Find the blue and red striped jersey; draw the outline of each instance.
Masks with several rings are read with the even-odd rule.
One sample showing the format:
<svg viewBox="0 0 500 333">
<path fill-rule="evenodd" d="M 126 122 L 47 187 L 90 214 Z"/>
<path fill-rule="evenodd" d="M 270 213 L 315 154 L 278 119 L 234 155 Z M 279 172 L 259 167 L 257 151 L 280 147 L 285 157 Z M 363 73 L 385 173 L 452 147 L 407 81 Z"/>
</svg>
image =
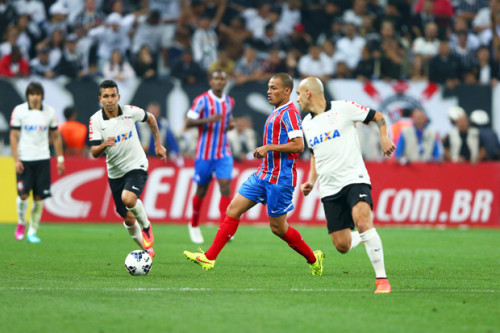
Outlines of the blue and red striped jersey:
<svg viewBox="0 0 500 333">
<path fill-rule="evenodd" d="M 226 133 L 229 122 L 232 116 L 231 114 L 234 106 L 234 99 L 224 94 L 221 98 L 215 96 L 211 89 L 195 98 L 192 106 L 187 114 L 187 118 L 194 119 L 207 118 L 216 114 L 222 114 L 221 121 L 208 123 L 198 127 L 199 133 L 196 151 L 196 159 L 210 160 L 213 159 L 219 159 L 232 155 Z"/>
<path fill-rule="evenodd" d="M 285 144 L 293 139 L 297 137 L 303 137 L 302 127 L 300 114 L 294 104 L 290 102 L 278 108 L 273 109 L 272 113 L 267 119 L 264 127 L 263 140 L 263 145 L 278 144 Z M 262 159 L 262 163 L 256 172 L 258 177 L 273 184 L 284 185 L 289 185 L 296 186 L 297 178 L 295 161 L 299 155 L 298 153 L 283 153 L 271 151 Z"/>
</svg>

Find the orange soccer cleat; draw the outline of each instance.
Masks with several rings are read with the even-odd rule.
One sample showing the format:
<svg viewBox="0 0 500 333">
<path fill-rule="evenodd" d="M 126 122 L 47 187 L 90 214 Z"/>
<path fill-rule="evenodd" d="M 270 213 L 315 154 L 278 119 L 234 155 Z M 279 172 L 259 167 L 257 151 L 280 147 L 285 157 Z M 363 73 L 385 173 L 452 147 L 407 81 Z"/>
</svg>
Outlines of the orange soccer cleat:
<svg viewBox="0 0 500 333">
<path fill-rule="evenodd" d="M 376 285 L 377 287 L 374 293 L 377 294 L 390 293 L 392 289 L 391 290 L 391 286 L 387 278 L 379 278 L 377 279 L 376 280 Z"/>
<path fill-rule="evenodd" d="M 148 228 L 143 228 L 142 230 L 142 234 L 143 238 L 142 240 L 143 248 L 146 250 L 151 249 L 154 243 L 154 237 L 151 224 L 150 225 Z"/>
</svg>

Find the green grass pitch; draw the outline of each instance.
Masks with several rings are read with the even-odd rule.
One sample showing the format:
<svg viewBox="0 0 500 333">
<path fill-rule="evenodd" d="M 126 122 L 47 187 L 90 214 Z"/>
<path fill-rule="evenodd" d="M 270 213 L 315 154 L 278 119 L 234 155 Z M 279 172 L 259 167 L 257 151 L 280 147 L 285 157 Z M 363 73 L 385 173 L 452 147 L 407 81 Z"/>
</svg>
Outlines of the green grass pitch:
<svg viewBox="0 0 500 333">
<path fill-rule="evenodd" d="M 143 277 L 130 276 L 124 266 L 124 260 L 129 251 L 138 249 L 121 224 L 42 224 L 39 234 L 43 243 L 17 242 L 14 238 L 15 225 L 0 225 L 0 332 L 413 332 L 500 332 L 500 230 L 475 229 L 471 230 L 452 229 L 378 228 L 384 247 L 386 267 L 394 293 L 374 296 L 375 277 L 362 243 L 348 255 L 337 254 L 324 227 L 295 226 L 313 249 L 322 249 L 326 254 L 324 276 L 312 276 L 305 261 L 265 227 L 241 225 L 233 241 L 226 246 L 219 257 L 214 270 L 207 272 L 184 258 L 182 250 L 196 250 L 197 246 L 191 243 L 184 225 L 154 225 L 156 255 L 150 275 Z M 215 235 L 216 226 L 203 226 L 206 250 Z"/>
</svg>

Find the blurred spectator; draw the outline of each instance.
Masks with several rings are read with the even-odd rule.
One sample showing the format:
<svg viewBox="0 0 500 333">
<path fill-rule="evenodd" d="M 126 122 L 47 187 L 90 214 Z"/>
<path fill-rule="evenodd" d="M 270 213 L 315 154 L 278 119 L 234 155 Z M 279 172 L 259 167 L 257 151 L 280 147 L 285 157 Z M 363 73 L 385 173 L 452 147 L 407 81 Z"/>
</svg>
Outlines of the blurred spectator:
<svg viewBox="0 0 500 333">
<path fill-rule="evenodd" d="M 344 26 L 344 32 L 345 36 L 338 40 L 336 46 L 337 52 L 339 56 L 346 64 L 350 70 L 354 70 L 358 63 L 361 58 L 361 54 L 362 50 L 366 43 L 365 39 L 357 35 L 357 31 L 355 25 L 351 23 L 346 22 Z"/>
<path fill-rule="evenodd" d="M 138 53 L 135 58 L 134 67 L 137 76 L 144 79 L 151 79 L 157 77 L 157 63 L 150 51 L 149 46 L 143 45 L 140 49 Z"/>
<path fill-rule="evenodd" d="M 76 108 L 71 106 L 64 109 L 64 114 L 66 121 L 59 126 L 63 140 L 64 148 L 64 156 L 87 156 L 88 148 L 86 144 L 87 138 L 87 126 L 77 121 L 77 112 Z"/>
<path fill-rule="evenodd" d="M 235 62 L 228 56 L 228 52 L 224 49 L 220 49 L 218 52 L 218 56 L 216 61 L 211 64 L 208 70 L 209 74 L 217 70 L 220 70 L 226 73 L 228 78 L 232 78 L 234 75 L 235 66 Z"/>
<path fill-rule="evenodd" d="M 282 3 L 279 14 L 279 19 L 275 25 L 276 35 L 280 37 L 285 37 L 291 34 L 294 26 L 299 23 L 301 23 L 301 0 L 287 0 Z"/>
<path fill-rule="evenodd" d="M 16 8 L 14 5 L 13 1 L 7 0 L 0 0 L 0 35 L 3 39 L 4 33 L 5 33 L 7 28 L 15 19 L 17 15 L 21 15 L 23 13 L 19 12 L 16 12 Z M 25 14 L 29 16 L 28 12 Z M 2 56 L 1 52 L 0 56 Z"/>
<path fill-rule="evenodd" d="M 120 50 L 117 49 L 112 52 L 111 59 L 104 64 L 102 72 L 105 78 L 112 80 L 123 81 L 135 78 L 136 76 L 135 72 L 130 63 L 125 59 L 123 57 Z"/>
<path fill-rule="evenodd" d="M 17 27 L 12 25 L 7 28 L 6 34 L 5 41 L 0 44 L 0 56 L 4 56 L 9 54 L 12 52 L 12 48 L 15 46 L 20 50 L 24 58 L 29 59 L 29 51 L 26 45 L 22 45 L 19 40 L 19 31 Z"/>
<path fill-rule="evenodd" d="M 445 85 L 448 89 L 453 90 L 460 82 L 462 71 L 462 67 L 459 59 L 455 55 L 451 54 L 450 49 L 449 42 L 445 40 L 440 42 L 439 47 L 438 54 L 429 61 L 429 80 L 433 82 Z"/>
<path fill-rule="evenodd" d="M 454 22 L 453 28 L 453 32 L 450 37 L 450 45 L 456 45 L 459 35 L 465 35 L 466 47 L 472 50 L 477 50 L 481 44 L 479 39 L 475 33 L 469 32 L 469 27 L 465 19 L 460 18 L 456 18 Z"/>
<path fill-rule="evenodd" d="M 387 20 L 382 22 L 380 30 L 380 38 L 372 42 L 374 48 L 381 51 L 380 66 L 380 78 L 389 80 L 394 79 L 401 79 L 403 75 L 403 69 L 407 56 L 407 52 L 398 36 L 395 32 L 393 22 Z"/>
<path fill-rule="evenodd" d="M 46 21 L 44 25 L 43 24 L 43 29 L 46 35 L 50 36 L 54 31 L 59 30 L 63 31 L 63 36 L 68 33 L 68 22 L 67 18 L 68 18 L 69 11 L 65 4 L 62 0 L 58 0 L 51 5 L 49 11 L 50 19 Z"/>
<path fill-rule="evenodd" d="M 420 13 L 423 7 L 423 3 L 429 1 L 433 1 L 433 14 L 435 18 L 435 22 L 437 23 L 439 30 L 443 33 L 440 33 L 441 37 L 444 37 L 444 32 L 449 25 L 454 15 L 454 9 L 451 0 L 417 0 L 414 10 L 416 14 Z"/>
<path fill-rule="evenodd" d="M 379 78 L 380 70 L 380 61 L 377 62 L 378 68 L 377 76 L 375 73 L 375 64 L 376 66 L 375 60 L 372 56 L 372 52 L 369 47 L 365 45 L 362 50 L 361 58 L 357 65 L 355 71 L 354 69 L 353 75 L 358 81 L 365 82 L 374 79 Z"/>
<path fill-rule="evenodd" d="M 299 61 L 298 68 L 299 74 L 302 79 L 306 78 L 310 76 L 314 76 L 318 77 L 321 81 L 325 82 L 329 80 L 334 73 L 333 63 L 325 54 L 321 52 L 321 47 L 314 45 L 309 48 L 309 53 L 301 57 Z"/>
<path fill-rule="evenodd" d="M 423 61 L 427 65 L 430 58 L 431 58 L 438 54 L 439 45 L 438 32 L 438 27 L 436 23 L 432 22 L 428 22 L 425 26 L 424 35 L 423 37 L 419 37 L 414 40 L 412 46 L 412 50 L 413 54 L 421 56 Z"/>
<path fill-rule="evenodd" d="M 161 115 L 161 105 L 157 102 L 152 102 L 147 105 L 146 111 L 154 116 L 157 122 L 160 136 L 161 144 L 166 147 L 167 151 L 169 157 L 176 159 L 176 163 L 180 162 L 182 164 L 182 159 L 177 141 L 172 131 L 169 126 L 166 118 Z M 141 144 L 146 154 L 150 156 L 156 156 L 155 149 L 155 142 L 151 131 L 149 128 L 147 123 L 143 122 L 137 123 Z"/>
<path fill-rule="evenodd" d="M 181 0 L 148 0 L 149 9 L 159 11 L 162 30 L 162 35 L 161 48 L 163 67 L 172 66 L 169 62 L 170 58 L 169 54 L 174 42 L 177 29 L 181 13 Z"/>
<path fill-rule="evenodd" d="M 30 15 L 31 19 L 39 26 L 40 26 L 45 22 L 46 18 L 46 9 L 43 1 L 37 0 L 18 0 L 14 2 L 17 10 L 17 13 L 21 13 Z"/>
<path fill-rule="evenodd" d="M 428 120 L 425 111 L 417 108 L 412 113 L 413 125 L 403 129 L 396 145 L 395 157 L 400 163 L 404 164 L 410 162 L 422 162 L 439 161 L 441 158 L 440 146 L 438 136 L 435 130 L 431 129 L 428 125 Z"/>
<path fill-rule="evenodd" d="M 282 44 L 281 39 L 276 33 L 275 24 L 269 23 L 265 28 L 265 32 L 263 37 L 259 38 L 255 38 L 251 40 L 251 45 L 256 49 L 259 58 L 263 58 L 267 56 L 267 55 L 271 49 L 282 49 Z"/>
<path fill-rule="evenodd" d="M 77 47 L 78 38 L 76 34 L 71 34 L 66 37 L 65 46 L 61 58 L 57 65 L 55 66 L 54 71 L 58 76 L 61 75 L 65 76 L 69 78 L 77 78 L 82 76 L 85 74 L 84 67 L 84 56 Z"/>
<path fill-rule="evenodd" d="M 436 23 L 436 19 L 434 15 L 434 0 L 424 0 L 422 4 L 421 10 L 417 12 L 412 16 L 410 25 L 411 29 L 411 34 L 413 39 L 420 37 L 424 37 L 425 26 L 431 22 Z"/>
<path fill-rule="evenodd" d="M 448 117 L 452 125 L 455 126 L 457 119 L 461 117 L 462 115 L 466 115 L 466 113 L 464 109 L 462 107 L 458 106 L 453 106 L 449 108 L 447 112 L 448 113 Z"/>
<path fill-rule="evenodd" d="M 336 44 L 338 40 L 342 38 L 343 37 L 344 25 L 343 19 L 339 17 L 335 17 L 330 25 L 330 29 L 327 31 L 322 31 L 322 33 L 318 36 L 317 40 L 320 44 L 324 42 L 324 40 L 330 40 Z"/>
<path fill-rule="evenodd" d="M 255 49 L 251 47 L 247 47 L 244 52 L 243 56 L 237 63 L 235 70 L 235 76 L 237 84 L 241 84 L 252 81 L 261 80 L 263 77 L 263 68 L 260 60 L 257 59 L 257 54 Z"/>
<path fill-rule="evenodd" d="M 245 28 L 245 22 L 243 18 L 238 16 L 231 19 L 229 27 L 222 23 L 219 26 L 219 36 L 220 46 L 227 51 L 230 58 L 234 60 L 239 59 L 243 55 L 245 42 L 252 36 L 251 32 Z"/>
<path fill-rule="evenodd" d="M 166 48 L 162 43 L 164 29 L 161 24 L 160 17 L 160 13 L 155 10 L 146 15 L 140 16 L 138 22 L 133 39 L 132 47 L 131 51 L 135 57 L 144 45 L 148 46 L 151 54 L 157 59 L 161 49 Z"/>
<path fill-rule="evenodd" d="M 368 14 L 367 7 L 367 1 L 365 0 L 354 0 L 353 3 L 352 8 L 345 11 L 343 15 L 343 19 L 345 23 L 349 23 L 353 24 L 359 29 L 362 25 L 363 21 L 363 17 Z"/>
<path fill-rule="evenodd" d="M 78 25 L 83 27 L 87 31 L 100 25 L 104 23 L 106 16 L 101 10 L 97 9 L 97 0 L 85 0 L 84 7 L 81 12 L 77 14 L 73 22 L 73 25 Z"/>
<path fill-rule="evenodd" d="M 464 112 L 455 120 L 455 126 L 443 140 L 444 154 L 444 160 L 461 163 L 469 161 L 471 164 L 475 164 L 485 159 L 487 155 L 483 142 L 479 134 L 479 129 L 471 127 L 467 116 Z"/>
<path fill-rule="evenodd" d="M 44 48 L 49 48 L 49 62 L 52 66 L 56 66 L 61 59 L 64 46 L 64 38 L 65 36 L 63 30 L 54 30 L 50 36 L 46 39 L 38 43 L 36 46 L 37 51 Z"/>
<path fill-rule="evenodd" d="M 227 138 L 230 144 L 233 156 L 236 161 L 245 161 L 248 159 L 253 159 L 253 153 L 257 146 L 257 134 L 253 127 L 253 123 L 251 118 L 247 116 L 243 117 L 238 117 L 234 119 L 235 123 L 235 127 L 227 133 Z"/>
<path fill-rule="evenodd" d="M 182 55 L 180 61 L 179 59 L 172 69 L 172 75 L 180 80 L 184 83 L 190 84 L 194 84 L 200 82 L 204 82 L 205 74 L 206 74 L 198 63 L 194 62 L 193 53 L 189 50 L 185 50 Z"/>
<path fill-rule="evenodd" d="M 289 74 L 292 78 L 297 78 L 299 77 L 298 68 L 298 63 L 300 56 L 299 50 L 293 49 L 289 51 L 288 51 L 285 57 L 285 62 L 286 70 L 285 72 Z"/>
<path fill-rule="evenodd" d="M 55 73 L 52 66 L 49 62 L 49 48 L 43 48 L 38 51 L 37 57 L 30 61 L 30 75 L 37 75 L 41 77 L 50 79 L 54 77 Z"/>
<path fill-rule="evenodd" d="M 410 81 L 416 82 L 419 81 L 428 81 L 429 77 L 428 78 L 428 73 L 421 56 L 416 55 L 418 56 L 415 56 L 411 65 L 410 72 Z"/>
<path fill-rule="evenodd" d="M 455 20 L 459 19 L 464 20 L 467 25 L 469 26 L 474 18 L 478 12 L 484 5 L 484 0 L 454 0 L 453 4 L 455 13 Z"/>
<path fill-rule="evenodd" d="M 494 85 L 498 82 L 499 76 L 499 71 L 500 65 L 496 62 L 491 59 L 490 54 L 490 49 L 486 46 L 481 46 L 477 51 L 477 60 L 471 67 L 467 72 L 465 83 L 475 83 L 483 85 Z"/>
<path fill-rule="evenodd" d="M 312 39 L 310 35 L 306 33 L 304 25 L 300 24 L 296 24 L 293 28 L 291 35 L 289 36 L 288 45 L 284 47 L 289 51 L 293 49 L 297 50 L 301 56 L 307 53 L 310 45 L 312 45 Z"/>
<path fill-rule="evenodd" d="M 207 70 L 211 63 L 215 62 L 217 59 L 217 54 L 218 40 L 217 35 L 215 31 L 215 26 L 211 25 L 210 17 L 206 16 L 201 16 L 198 21 L 198 25 L 191 39 L 194 60 L 205 70 Z"/>
<path fill-rule="evenodd" d="M 468 41 L 467 36 L 467 32 L 460 31 L 455 34 L 455 38 L 450 44 L 451 49 L 453 54 L 454 54 L 460 59 L 462 67 L 467 71 L 469 71 L 473 65 L 475 61 L 476 57 L 476 49 L 478 48 L 473 48 L 467 45 Z"/>
<path fill-rule="evenodd" d="M 492 9 L 497 6 L 496 3 L 499 0 L 489 0 L 489 6 L 486 6 L 480 9 L 475 16 L 471 24 L 472 30 L 478 37 L 482 45 L 489 44 L 492 36 L 491 31 L 492 21 L 492 13 Z M 497 14 L 494 14 L 493 16 L 496 18 Z"/>
<path fill-rule="evenodd" d="M 17 44 L 22 50 L 26 50 L 29 57 L 32 57 L 34 54 L 34 47 L 41 37 L 41 32 L 39 28 L 32 22 L 31 23 L 29 15 L 19 15 L 16 22 L 16 27 L 18 30 L 18 34 Z"/>
<path fill-rule="evenodd" d="M 254 38 L 263 38 L 265 31 L 265 26 L 270 23 L 269 18 L 271 7 L 270 3 L 263 1 L 257 5 L 257 8 L 248 8 L 242 11 L 241 15 L 245 20 L 245 25 L 247 30 L 251 31 Z"/>
<path fill-rule="evenodd" d="M 104 63 L 110 60 L 113 50 L 120 50 L 120 53 L 126 55 L 130 45 L 129 33 L 131 29 L 131 21 L 122 22 L 122 16 L 117 13 L 111 13 L 107 18 L 105 24 L 92 29 L 88 32 L 88 36 L 97 41 L 98 45 L 97 53 L 98 59 L 98 65 L 101 70 L 104 64 Z"/>
<path fill-rule="evenodd" d="M 11 53 L 4 56 L 0 59 L 0 76 L 9 77 L 13 78 L 14 77 L 25 77 L 29 75 L 29 64 L 27 60 L 23 59 L 21 52 L 17 46 L 13 46 Z"/>
<path fill-rule="evenodd" d="M 488 161 L 489 160 L 493 160 L 497 161 L 500 160 L 500 144 L 498 135 L 491 127 L 488 114 L 483 110 L 475 110 L 470 114 L 471 125 L 477 127 L 479 130 L 480 140 L 484 143 Z"/>
<path fill-rule="evenodd" d="M 313 41 L 315 41 L 320 44 L 326 39 L 330 39 L 335 43 L 340 37 L 342 29 L 342 23 L 341 13 L 343 9 L 339 1 L 332 1 L 303 1 L 303 10 L 301 14 L 301 23 L 305 25 L 305 29 L 311 36 Z"/>
<path fill-rule="evenodd" d="M 342 60 L 338 60 L 336 70 L 334 75 L 333 78 L 338 79 L 348 79 L 352 78 L 353 72 L 349 67 L 346 61 Z"/>
<path fill-rule="evenodd" d="M 283 60 L 280 55 L 281 51 L 277 49 L 273 49 L 268 53 L 268 57 L 262 62 L 263 71 L 268 74 L 268 78 L 277 73 L 287 72 L 287 67 L 284 60 Z"/>
<path fill-rule="evenodd" d="M 390 132 L 390 136 L 394 142 L 398 142 L 403 129 L 413 126 L 413 121 L 411 118 L 412 114 L 412 110 L 408 108 L 404 108 L 402 109 L 396 109 L 389 112 L 389 116 L 392 123 L 389 130 Z"/>
<path fill-rule="evenodd" d="M 329 62 L 332 64 L 333 72 L 335 74 L 337 62 L 340 60 L 339 57 L 336 52 L 335 47 L 335 43 L 331 40 L 325 40 L 322 44 L 322 48 L 323 54 L 327 57 Z"/>
</svg>

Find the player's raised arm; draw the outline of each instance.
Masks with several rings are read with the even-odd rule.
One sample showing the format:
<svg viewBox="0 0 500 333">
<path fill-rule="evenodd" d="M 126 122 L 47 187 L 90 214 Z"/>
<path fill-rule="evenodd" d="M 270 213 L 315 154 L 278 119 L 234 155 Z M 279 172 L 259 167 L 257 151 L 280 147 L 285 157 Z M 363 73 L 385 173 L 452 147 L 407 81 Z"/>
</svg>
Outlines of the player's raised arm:
<svg viewBox="0 0 500 333">
<path fill-rule="evenodd" d="M 155 151 L 156 155 L 160 157 L 164 161 L 166 161 L 167 157 L 166 153 L 166 149 L 161 143 L 161 142 L 158 125 L 156 120 L 153 114 L 149 113 L 146 122 L 152 133 L 154 138 L 155 146 Z"/>
<path fill-rule="evenodd" d="M 376 122 L 379 128 L 381 141 L 381 144 L 384 155 L 391 156 L 391 154 L 395 151 L 396 147 L 392 140 L 389 138 L 388 134 L 387 125 L 383 114 L 375 110 L 375 114 L 372 120 Z"/>
</svg>

